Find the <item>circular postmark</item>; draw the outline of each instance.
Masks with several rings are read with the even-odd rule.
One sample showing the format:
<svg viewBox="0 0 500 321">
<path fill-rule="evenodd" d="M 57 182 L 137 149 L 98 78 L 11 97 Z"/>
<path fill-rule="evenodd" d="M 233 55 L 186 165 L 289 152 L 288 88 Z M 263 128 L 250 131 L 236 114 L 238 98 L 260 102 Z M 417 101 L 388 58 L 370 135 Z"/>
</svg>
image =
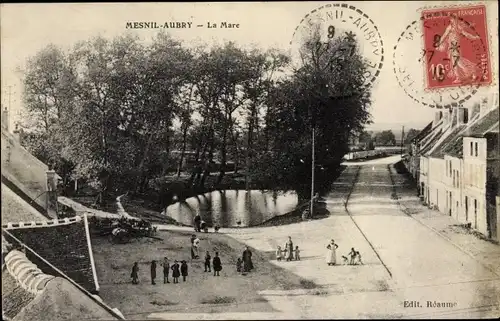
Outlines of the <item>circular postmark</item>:
<svg viewBox="0 0 500 321">
<path fill-rule="evenodd" d="M 423 12 L 420 18 L 410 23 L 401 34 L 394 47 L 393 56 L 393 70 L 399 85 L 409 97 L 419 104 L 434 108 L 449 108 L 461 105 L 470 99 L 477 93 L 480 86 L 491 82 L 488 46 L 486 40 L 486 27 L 482 33 L 478 25 L 469 21 L 461 12 L 471 12 L 465 10 L 463 11 L 441 9 L 428 12 Z"/>
<path fill-rule="evenodd" d="M 361 10 L 349 4 L 343 3 L 334 3 L 321 6 L 313 10 L 306 14 L 294 31 L 290 44 L 292 52 L 292 60 L 296 60 L 303 40 L 311 33 L 312 29 L 318 26 L 321 38 L 327 41 L 335 36 L 341 35 L 350 38 L 356 37 L 361 54 L 367 61 L 366 70 L 364 74 L 365 85 L 372 85 L 379 75 L 383 65 L 384 59 L 384 45 L 377 26 L 371 18 Z"/>
</svg>

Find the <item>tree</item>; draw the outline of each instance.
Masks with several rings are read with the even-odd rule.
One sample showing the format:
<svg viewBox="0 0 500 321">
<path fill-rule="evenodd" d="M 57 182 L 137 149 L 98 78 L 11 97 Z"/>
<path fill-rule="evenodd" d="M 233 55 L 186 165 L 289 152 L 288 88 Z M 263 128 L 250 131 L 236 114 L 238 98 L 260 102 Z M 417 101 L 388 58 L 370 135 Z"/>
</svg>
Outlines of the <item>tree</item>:
<svg viewBox="0 0 500 321">
<path fill-rule="evenodd" d="M 396 140 L 395 136 L 391 130 L 385 130 L 380 132 L 376 133 L 374 139 L 376 144 L 380 146 L 390 145 L 394 145 L 396 144 Z"/>
<path fill-rule="evenodd" d="M 250 170 L 254 149 L 255 134 L 259 132 L 259 110 L 264 108 L 264 103 L 268 96 L 269 90 L 273 83 L 273 78 L 276 72 L 281 72 L 285 66 L 289 64 L 289 57 L 276 50 L 270 50 L 265 52 L 255 49 L 249 53 L 247 58 L 249 77 L 245 82 L 243 88 L 244 94 L 244 98 L 247 102 L 246 107 L 246 112 L 247 132 L 245 154 L 245 181 L 247 191 L 250 187 Z M 266 146 L 268 137 L 264 137 Z"/>
<path fill-rule="evenodd" d="M 411 128 L 406 135 L 406 137 L 404 139 L 405 144 L 410 144 L 413 139 L 420 133 L 420 130 L 419 130 L 412 128 Z"/>
<path fill-rule="evenodd" d="M 302 48 L 302 63 L 291 76 L 276 84 L 270 94 L 268 105 L 273 107 L 269 112 L 273 125 L 269 129 L 272 139 L 270 151 L 260 153 L 252 169 L 252 175 L 259 179 L 273 184 L 276 190 L 296 190 L 300 203 L 307 199 L 310 193 L 311 175 L 311 131 L 314 126 L 316 135 L 316 173 L 315 189 L 321 193 L 330 188 L 343 157 L 348 151 L 348 142 L 350 136 L 361 131 L 370 121 L 368 110 L 371 100 L 371 89 L 364 84 L 363 74 L 366 69 L 366 61 L 360 56 L 355 38 L 342 36 L 332 39 L 326 46 L 317 45 L 322 43 L 319 33 L 313 32 L 310 38 L 306 39 Z M 352 52 L 343 51 L 344 48 L 352 48 Z"/>
</svg>

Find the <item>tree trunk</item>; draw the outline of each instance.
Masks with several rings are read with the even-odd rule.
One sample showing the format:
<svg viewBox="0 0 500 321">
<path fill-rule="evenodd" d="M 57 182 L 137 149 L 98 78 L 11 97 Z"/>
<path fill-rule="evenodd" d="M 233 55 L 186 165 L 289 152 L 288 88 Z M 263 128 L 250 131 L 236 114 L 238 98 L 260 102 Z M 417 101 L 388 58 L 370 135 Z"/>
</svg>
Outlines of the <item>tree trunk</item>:
<svg viewBox="0 0 500 321">
<path fill-rule="evenodd" d="M 153 130 L 149 135 L 147 143 L 143 152 L 143 155 L 137 169 L 138 176 L 138 180 L 134 189 L 134 191 L 138 191 L 141 187 L 142 183 L 144 179 L 143 167 L 144 167 L 145 160 L 149 152 L 150 147 L 153 139 L 154 134 Z"/>
<path fill-rule="evenodd" d="M 220 172 L 217 180 L 216 185 L 219 185 L 221 183 L 224 176 L 225 175 L 227 158 L 227 136 L 228 126 L 227 124 L 228 122 L 226 118 L 226 124 L 224 124 L 223 135 L 223 139 L 221 149 L 221 155 Z"/>
<path fill-rule="evenodd" d="M 254 120 L 256 107 L 252 105 L 252 109 L 250 115 L 248 131 L 247 142 L 247 146 L 245 156 L 245 187 L 247 191 L 250 189 L 250 170 L 251 162 L 253 142 L 253 138 Z"/>
<path fill-rule="evenodd" d="M 238 143 L 238 138 L 239 136 L 237 132 L 233 130 L 234 134 L 232 135 L 234 147 L 234 170 L 235 174 L 237 174 L 240 161 Z"/>
<path fill-rule="evenodd" d="M 182 169 L 183 162 L 186 148 L 186 144 L 188 127 L 189 126 L 185 125 L 183 131 L 183 139 L 181 153 L 179 162 L 178 167 L 177 173 L 177 177 L 180 177 Z"/>
<path fill-rule="evenodd" d="M 200 180 L 200 184 L 199 185 L 201 189 L 204 189 L 205 183 L 208 176 L 210 176 L 210 166 L 212 162 L 213 158 L 214 142 L 213 132 L 211 136 L 210 148 L 208 152 L 208 157 L 204 165 L 204 170 L 202 176 Z"/>
</svg>

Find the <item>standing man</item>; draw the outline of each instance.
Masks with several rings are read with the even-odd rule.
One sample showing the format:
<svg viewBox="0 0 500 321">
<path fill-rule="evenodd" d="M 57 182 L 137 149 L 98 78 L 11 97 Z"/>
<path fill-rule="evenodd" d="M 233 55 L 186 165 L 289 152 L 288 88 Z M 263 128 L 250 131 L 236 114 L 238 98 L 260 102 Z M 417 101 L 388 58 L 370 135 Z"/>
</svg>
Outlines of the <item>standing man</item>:
<svg viewBox="0 0 500 321">
<path fill-rule="evenodd" d="M 253 268 L 252 257 L 252 253 L 248 247 L 249 246 L 246 246 L 244 251 L 243 252 L 242 259 L 243 257 L 244 272 L 250 272 Z"/>
<path fill-rule="evenodd" d="M 170 283 L 168 279 L 169 275 L 170 265 L 167 257 L 164 257 L 163 268 L 164 284 L 169 283 Z"/>
<path fill-rule="evenodd" d="M 222 264 L 220 259 L 219 254 L 218 252 L 215 252 L 215 256 L 213 259 L 213 264 L 214 276 L 220 276 L 220 274 L 219 274 L 222 269 Z"/>
<path fill-rule="evenodd" d="M 199 258 L 199 251 L 200 239 L 196 237 L 193 242 L 193 248 L 195 257 L 193 258 Z"/>
<path fill-rule="evenodd" d="M 153 285 L 157 284 L 155 283 L 156 275 L 156 271 L 157 265 L 155 260 L 152 260 L 151 265 L 151 284 Z"/>
<path fill-rule="evenodd" d="M 138 273 L 139 269 L 138 264 L 139 263 L 135 262 L 132 268 L 131 276 L 133 285 L 134 284 L 138 284 Z"/>
<path fill-rule="evenodd" d="M 195 232 L 200 232 L 201 217 L 199 213 L 197 213 L 194 219 L 194 226 Z"/>
<path fill-rule="evenodd" d="M 194 240 L 197 238 L 196 235 L 193 234 L 191 237 L 191 259 L 195 259 L 194 244 Z"/>
</svg>

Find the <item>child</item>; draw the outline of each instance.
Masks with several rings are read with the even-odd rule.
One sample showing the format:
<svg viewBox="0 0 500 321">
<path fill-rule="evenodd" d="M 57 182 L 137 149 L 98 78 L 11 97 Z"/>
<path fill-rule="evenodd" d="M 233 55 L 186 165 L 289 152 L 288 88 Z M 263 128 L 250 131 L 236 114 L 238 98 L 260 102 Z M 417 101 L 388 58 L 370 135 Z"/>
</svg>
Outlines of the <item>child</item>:
<svg viewBox="0 0 500 321">
<path fill-rule="evenodd" d="M 241 258 L 238 258 L 236 264 L 238 274 L 239 273 L 243 272 L 242 271 L 242 266 L 243 262 Z"/>
<path fill-rule="evenodd" d="M 365 264 L 362 262 L 361 256 L 359 252 L 360 251 L 356 251 L 356 255 L 358 259 L 358 262 L 363 265 Z"/>
<path fill-rule="evenodd" d="M 350 256 L 350 260 L 349 264 L 351 265 L 354 265 L 355 263 L 355 259 L 357 255 L 355 250 L 353 249 L 355 248 L 351 248 L 351 250 L 349 254 L 347 255 Z"/>
<path fill-rule="evenodd" d="M 184 283 L 186 280 L 187 275 L 188 277 L 188 266 L 185 260 L 183 260 L 180 268 L 181 269 L 181 273 L 183 278 Z"/>
<path fill-rule="evenodd" d="M 164 284 L 169 283 L 170 283 L 168 279 L 169 276 L 170 264 L 167 257 L 165 257 L 164 260 L 163 264 L 163 268 Z"/>
<path fill-rule="evenodd" d="M 282 259 L 282 251 L 280 246 L 278 246 L 276 252 L 276 259 L 277 261 L 281 261 Z"/>
<path fill-rule="evenodd" d="M 296 246 L 295 249 L 295 260 L 300 260 L 300 251 L 298 246 Z"/>
<path fill-rule="evenodd" d="M 213 262 L 214 276 L 218 276 L 220 275 L 219 273 L 222 269 L 222 265 L 218 252 L 215 252 L 215 257 L 213 258 Z"/>
<path fill-rule="evenodd" d="M 208 268 L 208 272 L 211 272 L 211 267 L 210 263 L 211 257 L 209 253 L 209 251 L 207 251 L 206 254 L 205 258 L 205 262 L 204 267 L 205 267 L 205 271 L 206 273 Z"/>
<path fill-rule="evenodd" d="M 173 272 L 172 275 L 173 279 L 173 283 L 178 283 L 178 279 L 180 275 L 179 266 L 177 259 L 176 261 L 175 259 L 174 263 L 171 268 Z"/>
</svg>

